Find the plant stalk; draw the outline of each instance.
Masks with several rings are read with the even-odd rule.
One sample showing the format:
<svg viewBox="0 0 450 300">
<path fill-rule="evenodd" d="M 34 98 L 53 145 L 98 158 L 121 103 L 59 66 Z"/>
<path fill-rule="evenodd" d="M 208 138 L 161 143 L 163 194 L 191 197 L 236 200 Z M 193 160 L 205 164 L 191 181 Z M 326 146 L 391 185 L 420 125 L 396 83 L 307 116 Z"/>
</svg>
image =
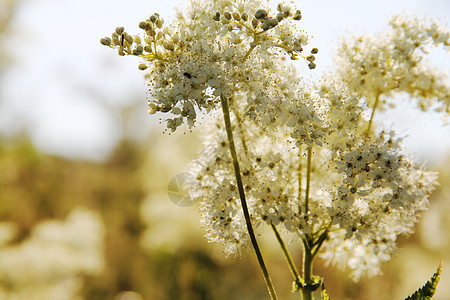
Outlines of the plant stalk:
<svg viewBox="0 0 450 300">
<path fill-rule="evenodd" d="M 305 282 L 306 283 L 307 283 L 311 282 L 312 278 L 312 273 L 313 259 L 312 250 L 309 244 L 309 238 L 307 234 L 306 239 L 306 240 L 303 241 L 304 245 L 304 251 L 303 272 L 303 278 Z M 313 300 L 313 294 L 311 290 L 307 287 L 303 288 L 302 290 L 302 294 L 303 300 Z"/>
<path fill-rule="evenodd" d="M 284 255 L 286 260 L 287 260 L 291 273 L 295 282 L 300 276 L 298 271 L 288 250 L 276 227 L 275 225 L 271 224 L 271 226 L 279 243 Z"/>
<path fill-rule="evenodd" d="M 246 223 L 247 228 L 251 241 L 253 247 L 266 283 L 267 288 L 270 296 L 272 300 L 277 300 L 277 296 L 273 285 L 265 264 L 255 236 L 250 217 L 245 196 L 240 170 L 239 164 L 236 152 L 236 147 L 235 147 L 232 129 L 228 101 L 223 95 L 220 96 L 222 109 L 224 117 L 225 126 L 227 134 L 229 145 L 231 155 L 233 162 L 238 189 L 244 216 Z"/>
</svg>

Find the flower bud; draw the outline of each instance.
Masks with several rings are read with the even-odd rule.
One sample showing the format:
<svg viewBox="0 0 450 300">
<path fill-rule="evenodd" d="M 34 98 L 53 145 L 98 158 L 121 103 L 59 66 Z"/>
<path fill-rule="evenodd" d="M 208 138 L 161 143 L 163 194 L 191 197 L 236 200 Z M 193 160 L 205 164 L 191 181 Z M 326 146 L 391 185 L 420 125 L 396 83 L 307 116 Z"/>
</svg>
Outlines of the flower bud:
<svg viewBox="0 0 450 300">
<path fill-rule="evenodd" d="M 112 39 L 112 43 L 115 45 L 120 45 L 120 41 L 118 37 L 113 37 Z"/>
<path fill-rule="evenodd" d="M 311 69 L 315 69 L 316 68 L 316 64 L 312 62 L 311 61 L 308 65 L 309 68 Z"/>
<path fill-rule="evenodd" d="M 148 114 L 155 114 L 158 110 L 158 108 L 156 104 L 155 103 L 149 102 L 148 105 Z"/>
<path fill-rule="evenodd" d="M 278 21 L 282 21 L 283 20 L 285 16 L 284 17 L 284 13 L 280 12 L 281 13 L 278 13 L 276 17 Z"/>
<path fill-rule="evenodd" d="M 271 27 L 268 22 L 266 22 L 262 24 L 261 28 L 265 31 L 271 28 Z"/>
<path fill-rule="evenodd" d="M 124 30 L 124 27 L 117 27 L 115 30 L 115 32 L 119 35 L 123 34 Z"/>
<path fill-rule="evenodd" d="M 162 26 L 164 23 L 164 19 L 160 18 L 158 18 L 155 23 L 158 28 L 162 28 Z"/>
<path fill-rule="evenodd" d="M 226 20 L 231 20 L 231 14 L 228 12 L 224 12 L 224 14 L 223 15 Z"/>
<path fill-rule="evenodd" d="M 133 43 L 133 37 L 130 35 L 126 34 L 124 39 L 130 44 L 128 45 L 132 45 Z"/>
<path fill-rule="evenodd" d="M 270 27 L 271 28 L 272 28 L 278 25 L 278 20 L 275 18 L 269 18 L 271 19 L 267 19 L 266 22 Z"/>
<path fill-rule="evenodd" d="M 248 16 L 247 13 L 243 13 L 242 12 L 241 17 L 243 21 L 247 21 L 248 20 Z"/>
<path fill-rule="evenodd" d="M 314 48 L 311 50 L 311 54 L 317 54 L 318 52 L 318 48 Z"/>
<path fill-rule="evenodd" d="M 145 51 L 149 53 L 152 53 L 152 49 L 151 46 L 146 45 L 144 48 L 144 52 Z"/>
<path fill-rule="evenodd" d="M 150 18 L 150 21 L 153 23 L 155 23 L 158 17 L 158 15 L 157 14 L 153 14 Z"/>
<path fill-rule="evenodd" d="M 141 69 L 142 71 L 147 69 L 147 67 L 144 63 L 141 63 L 141 65 L 140 63 L 138 67 L 140 71 Z"/>
<path fill-rule="evenodd" d="M 315 56 L 313 55 L 309 55 L 306 59 L 311 62 L 313 62 L 315 60 Z"/>
<path fill-rule="evenodd" d="M 257 19 L 264 19 L 266 18 L 268 14 L 266 10 L 262 9 L 261 9 L 257 11 L 256 10 L 255 17 Z"/>
<path fill-rule="evenodd" d="M 141 44 L 141 39 L 138 35 L 134 35 L 133 38 L 133 42 L 137 44 Z"/>
<path fill-rule="evenodd" d="M 216 12 L 213 17 L 213 20 L 216 21 L 220 21 L 220 12 Z"/>
<path fill-rule="evenodd" d="M 259 23 L 260 22 L 256 19 L 253 19 L 252 21 L 252 25 L 254 28 L 258 28 L 257 27 Z"/>
<path fill-rule="evenodd" d="M 241 19 L 241 15 L 237 12 L 233 12 L 233 14 L 232 14 L 234 19 L 237 21 L 240 21 Z"/>
<path fill-rule="evenodd" d="M 110 46 L 111 44 L 111 38 L 107 37 L 103 38 L 101 38 L 100 41 L 101 44 L 106 46 Z"/>
<path fill-rule="evenodd" d="M 147 30 L 147 25 L 148 23 L 144 21 L 141 21 L 139 24 L 139 28 L 144 29 L 142 30 Z"/>
<path fill-rule="evenodd" d="M 174 45 L 173 43 L 168 41 L 164 41 L 163 44 L 164 48 L 168 50 L 173 51 L 174 49 Z"/>
<path fill-rule="evenodd" d="M 295 20 L 301 20 L 302 17 L 301 12 L 300 10 L 297 10 L 293 18 Z"/>
<path fill-rule="evenodd" d="M 120 56 L 124 56 L 125 54 L 124 50 L 122 49 L 124 48 L 119 48 L 118 51 L 118 55 Z"/>
</svg>

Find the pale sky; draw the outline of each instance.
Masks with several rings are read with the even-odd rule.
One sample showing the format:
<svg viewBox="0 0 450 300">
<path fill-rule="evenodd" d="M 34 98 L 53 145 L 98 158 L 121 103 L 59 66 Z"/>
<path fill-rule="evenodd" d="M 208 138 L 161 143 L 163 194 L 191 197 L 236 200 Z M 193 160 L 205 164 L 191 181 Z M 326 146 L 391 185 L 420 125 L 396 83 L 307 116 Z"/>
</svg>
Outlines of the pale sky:
<svg viewBox="0 0 450 300">
<path fill-rule="evenodd" d="M 142 109 L 132 113 L 159 132 L 163 129 L 158 123 L 157 116 L 146 116 L 146 90 L 142 74 L 137 68 L 139 61 L 132 57 L 118 57 L 115 52 L 99 44 L 99 38 L 109 36 L 116 26 L 124 26 L 129 33 L 139 33 L 138 23 L 157 11 L 169 23 L 175 5 L 182 5 L 187 1 L 179 0 L 22 0 L 12 25 L 13 37 L 7 45 L 15 62 L 14 66 L 6 76 L 6 88 L 0 92 L 5 100 L 0 106 L 0 131 L 3 135 L 20 130 L 27 132 L 37 146 L 46 152 L 75 158 L 100 160 L 111 151 L 121 135 L 118 110 L 133 101 L 140 101 Z M 382 30 L 388 17 L 394 14 L 404 12 L 420 13 L 447 21 L 450 14 L 450 1 L 442 0 L 391 1 L 351 0 L 294 1 L 302 11 L 304 28 L 312 36 L 311 45 L 318 47 L 317 66 L 312 77 L 318 78 L 332 63 L 331 56 L 340 38 L 351 33 L 372 33 Z M 450 125 L 444 127 L 437 116 L 411 113 L 406 106 L 386 116 L 381 116 L 386 124 L 394 123 L 399 135 L 410 134 L 405 143 L 410 152 L 423 159 L 436 159 L 450 153 Z M 450 59 L 441 52 L 433 56 L 434 61 L 443 68 L 450 69 Z M 309 71 L 303 65 L 299 73 Z M 274 6 L 279 2 L 271 1 Z"/>
</svg>

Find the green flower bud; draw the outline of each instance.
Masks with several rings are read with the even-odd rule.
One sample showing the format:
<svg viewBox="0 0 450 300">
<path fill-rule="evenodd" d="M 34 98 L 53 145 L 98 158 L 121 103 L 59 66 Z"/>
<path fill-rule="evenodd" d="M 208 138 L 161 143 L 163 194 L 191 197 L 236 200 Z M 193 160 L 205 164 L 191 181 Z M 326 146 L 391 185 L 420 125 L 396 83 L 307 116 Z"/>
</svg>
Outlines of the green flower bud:
<svg viewBox="0 0 450 300">
<path fill-rule="evenodd" d="M 301 20 L 302 17 L 301 12 L 300 10 L 297 10 L 293 18 L 295 20 Z"/>
<path fill-rule="evenodd" d="M 259 23 L 260 22 L 256 19 L 253 19 L 252 21 L 252 25 L 254 28 L 258 28 L 257 27 Z"/>
<path fill-rule="evenodd" d="M 213 17 L 213 20 L 218 21 L 220 21 L 220 12 L 216 12 Z"/>
<path fill-rule="evenodd" d="M 267 19 L 266 22 L 270 27 L 271 28 L 272 28 L 278 25 L 278 20 L 275 18 L 269 18 L 271 19 Z"/>
<path fill-rule="evenodd" d="M 147 65 L 144 64 L 144 63 L 140 63 L 142 64 L 139 64 L 138 68 L 140 69 L 138 70 L 146 70 L 147 69 Z"/>
<path fill-rule="evenodd" d="M 155 23 L 158 28 L 162 28 L 162 26 L 164 23 L 164 19 L 160 18 L 158 18 Z"/>
<path fill-rule="evenodd" d="M 115 45 L 120 45 L 121 43 L 118 37 L 113 37 L 112 39 L 112 43 Z"/>
<path fill-rule="evenodd" d="M 119 48 L 118 51 L 118 55 L 120 56 L 124 56 L 125 54 L 124 50 L 122 49 L 124 48 Z"/>
<path fill-rule="evenodd" d="M 241 16 L 241 17 L 243 21 L 247 21 L 248 19 L 248 15 L 246 13 L 242 13 Z"/>
<path fill-rule="evenodd" d="M 106 46 L 110 46 L 111 44 L 111 38 L 107 37 L 103 38 L 101 38 L 100 41 L 101 44 Z"/>
<path fill-rule="evenodd" d="M 155 23 L 158 18 L 158 15 L 156 14 L 152 14 L 154 15 L 150 16 L 150 21 L 153 23 Z"/>
<path fill-rule="evenodd" d="M 228 12 L 224 12 L 224 14 L 223 14 L 226 20 L 231 20 L 231 14 Z"/>
<path fill-rule="evenodd" d="M 284 13 L 280 12 L 281 13 L 278 13 L 276 17 L 278 21 L 282 21 L 283 20 L 285 16 L 284 17 Z"/>
<path fill-rule="evenodd" d="M 124 27 L 117 27 L 115 30 L 115 32 L 119 35 L 123 34 L 124 30 Z"/>
<path fill-rule="evenodd" d="M 316 64 L 312 62 L 310 62 L 308 66 L 310 69 L 315 69 L 316 68 Z"/>
<path fill-rule="evenodd" d="M 309 55 L 306 59 L 311 62 L 313 62 L 315 60 L 315 56 L 313 55 Z"/>
<path fill-rule="evenodd" d="M 152 49 L 150 45 L 149 47 L 148 45 L 144 47 L 144 51 L 146 51 L 148 53 L 152 53 Z"/>
<path fill-rule="evenodd" d="M 318 48 L 313 48 L 311 51 L 312 54 L 317 54 L 318 52 Z"/>
<path fill-rule="evenodd" d="M 141 21 L 139 24 L 139 28 L 144 29 L 142 30 L 147 30 L 148 28 L 148 23 L 144 21 Z"/>
<path fill-rule="evenodd" d="M 265 31 L 271 28 L 271 26 L 266 22 L 264 23 L 263 23 L 261 28 Z"/>
<path fill-rule="evenodd" d="M 133 38 L 132 36 L 125 33 L 126 34 L 125 39 L 131 46 L 133 43 Z"/>
<path fill-rule="evenodd" d="M 236 21 L 240 21 L 241 19 L 241 15 L 237 12 L 233 12 L 232 17 L 233 15 L 233 17 Z"/>
<path fill-rule="evenodd" d="M 268 15 L 267 11 L 263 9 L 259 9 L 261 10 L 256 11 L 255 16 L 256 19 L 265 19 Z"/>
</svg>

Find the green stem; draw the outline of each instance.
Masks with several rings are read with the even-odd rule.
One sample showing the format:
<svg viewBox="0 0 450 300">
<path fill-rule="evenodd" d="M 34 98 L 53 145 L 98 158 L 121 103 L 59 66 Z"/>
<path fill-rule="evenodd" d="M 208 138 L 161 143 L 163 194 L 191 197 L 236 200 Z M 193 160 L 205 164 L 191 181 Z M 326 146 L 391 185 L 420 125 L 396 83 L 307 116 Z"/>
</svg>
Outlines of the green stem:
<svg viewBox="0 0 450 300">
<path fill-rule="evenodd" d="M 309 210 L 309 198 L 310 186 L 311 172 L 311 168 L 312 150 L 312 145 L 308 147 L 307 160 L 307 173 L 306 182 L 305 201 L 305 215 L 306 217 Z"/>
<path fill-rule="evenodd" d="M 270 296 L 272 300 L 276 300 L 277 296 L 266 267 L 253 230 L 248 209 L 243 186 L 240 170 L 239 164 L 236 152 L 231 124 L 229 108 L 228 104 L 228 100 L 222 95 L 220 96 L 225 125 L 226 130 L 229 144 L 230 151 L 233 162 L 237 184 L 243 212 L 246 223 L 247 228 L 251 241 L 252 245 L 254 249 L 268 289 Z"/>
<path fill-rule="evenodd" d="M 379 104 L 380 96 L 381 94 L 378 92 L 376 96 L 376 97 L 374 105 L 369 122 L 368 127 L 366 132 L 366 136 L 368 136 L 370 133 L 374 117 L 375 112 Z"/>
<path fill-rule="evenodd" d="M 309 236 L 307 235 L 305 240 L 303 240 L 304 246 L 304 251 L 303 272 L 303 278 L 306 284 L 312 280 L 312 272 L 313 260 L 312 249 L 311 249 L 309 240 L 310 240 Z M 313 298 L 312 291 L 308 288 L 307 287 L 302 289 L 302 294 L 303 300 L 312 300 Z"/>
<path fill-rule="evenodd" d="M 298 180 L 298 191 L 299 213 L 300 215 L 302 210 L 301 207 L 301 202 L 300 202 L 302 191 L 302 160 L 301 145 L 299 146 L 298 159 L 298 174 L 297 172 Z"/>
<path fill-rule="evenodd" d="M 295 280 L 296 280 L 300 277 L 299 273 L 287 248 L 277 229 L 275 225 L 271 224 L 271 226 L 280 245 L 280 247 L 281 247 L 286 260 L 287 260 L 291 273 L 294 279 Z"/>
</svg>

